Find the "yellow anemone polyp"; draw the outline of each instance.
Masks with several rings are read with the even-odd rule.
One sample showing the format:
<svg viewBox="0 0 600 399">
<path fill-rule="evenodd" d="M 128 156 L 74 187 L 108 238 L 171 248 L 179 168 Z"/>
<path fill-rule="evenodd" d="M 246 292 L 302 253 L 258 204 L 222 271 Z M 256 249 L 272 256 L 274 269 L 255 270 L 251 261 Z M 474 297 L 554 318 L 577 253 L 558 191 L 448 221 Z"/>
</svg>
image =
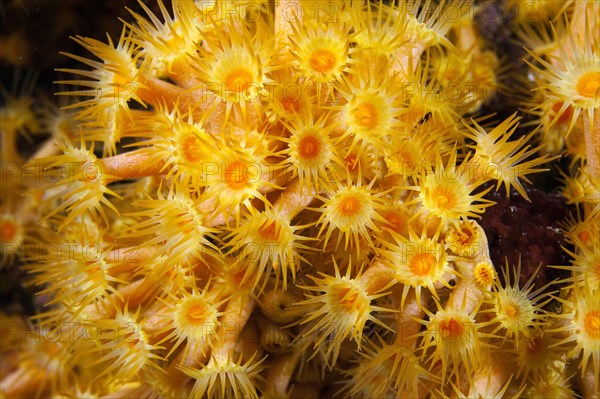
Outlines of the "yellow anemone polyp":
<svg viewBox="0 0 600 399">
<path fill-rule="evenodd" d="M 311 68 L 317 72 L 324 73 L 331 71 L 335 67 L 336 63 L 336 55 L 332 51 L 325 49 L 318 49 L 313 52 L 310 59 L 310 64 Z"/>
<path fill-rule="evenodd" d="M 486 208 L 495 203 L 484 198 L 485 195 L 492 187 L 476 194 L 470 193 L 483 182 L 479 179 L 472 179 L 472 173 L 468 170 L 466 162 L 456 167 L 456 154 L 452 156 L 445 168 L 438 162 L 435 171 L 431 171 L 421 180 L 419 199 L 423 206 L 422 210 L 415 215 L 417 216 L 424 212 L 440 218 L 442 222 L 442 227 L 447 227 L 449 224 L 464 220 L 468 217 L 477 217 L 484 212 Z"/>
<path fill-rule="evenodd" d="M 596 340 L 600 339 L 600 311 L 593 310 L 587 313 L 584 317 L 583 325 L 586 333 L 591 338 Z"/>
<path fill-rule="evenodd" d="M 378 231 L 374 221 L 376 220 L 383 221 L 378 212 L 381 207 L 381 199 L 377 196 L 373 195 L 370 189 L 364 186 L 351 186 L 343 188 L 333 195 L 328 199 L 324 199 L 325 203 L 322 209 L 322 215 L 318 222 L 322 224 L 319 235 L 326 229 L 325 240 L 325 246 L 334 230 L 338 230 L 338 245 L 343 236 L 345 239 L 345 248 L 347 248 L 351 238 L 354 248 L 359 248 L 360 239 L 364 239 L 370 246 L 372 243 L 369 231 Z"/>
<path fill-rule="evenodd" d="M 240 190 L 245 188 L 250 181 L 249 176 L 244 164 L 238 161 L 230 162 L 225 169 L 225 173 L 224 180 L 228 187 L 233 190 Z"/>
<path fill-rule="evenodd" d="M 363 102 L 358 105 L 352 112 L 354 118 L 356 123 L 362 127 L 367 128 L 374 128 L 377 124 L 378 120 L 377 116 L 377 111 L 374 105 L 367 102 Z"/>
<path fill-rule="evenodd" d="M 189 323 L 196 323 L 199 321 L 205 321 L 207 317 L 207 310 L 205 305 L 201 303 L 196 303 L 189 306 L 187 313 Z"/>
<path fill-rule="evenodd" d="M 480 335 L 474 317 L 463 310 L 439 310 L 434 314 L 430 314 L 430 319 L 427 323 L 427 331 L 421 334 L 425 337 L 424 350 L 433 349 L 430 356 L 430 361 L 441 364 L 441 375 L 443 380 L 459 374 L 460 368 L 464 367 L 468 373 L 480 366 L 482 360 L 478 355 L 481 349 Z M 451 367 L 451 373 L 447 372 Z"/>
<path fill-rule="evenodd" d="M 436 176 L 428 175 L 423 184 L 423 201 L 426 207 L 432 212 L 438 216 L 446 216 L 450 219 L 459 217 L 465 214 L 467 209 L 471 205 L 469 195 L 466 188 L 460 181 L 452 182 L 452 180 L 446 181 L 436 181 Z"/>
<path fill-rule="evenodd" d="M 578 80 L 576 85 L 576 89 L 579 95 L 588 98 L 594 98 L 600 94 L 600 72 L 596 71 L 592 71 L 584 74 Z"/>
<path fill-rule="evenodd" d="M 471 257 L 480 250 L 481 234 L 475 222 L 471 220 L 464 220 L 455 225 L 451 225 L 447 231 L 445 240 L 448 247 L 452 252 L 460 256 Z M 477 264 L 474 270 L 474 275 L 477 276 L 477 268 L 481 265 Z M 490 266 L 493 273 L 493 266 Z"/>
<path fill-rule="evenodd" d="M 504 310 L 507 316 L 512 317 L 512 318 L 517 317 L 518 312 L 519 313 L 518 309 L 515 305 L 511 304 L 507 304 Z"/>
<path fill-rule="evenodd" d="M 437 207 L 441 209 L 445 209 L 452 208 L 453 204 L 452 197 L 443 193 L 438 193 L 437 196 Z"/>
<path fill-rule="evenodd" d="M 589 231 L 585 231 L 585 230 L 580 232 L 576 235 L 578 239 L 580 239 L 583 243 L 587 243 L 590 242 L 591 237 L 591 233 Z"/>
<path fill-rule="evenodd" d="M 488 262 L 484 261 L 480 262 L 475 266 L 473 274 L 474 274 L 474 279 L 477 284 L 482 287 L 485 287 L 493 283 L 495 278 L 495 271 L 493 265 Z"/>
<path fill-rule="evenodd" d="M 0 242 L 4 243 L 13 242 L 17 234 L 18 228 L 13 220 L 0 220 Z"/>
<path fill-rule="evenodd" d="M 200 140 L 197 136 L 193 135 L 189 135 L 184 137 L 182 141 L 182 154 L 184 158 L 188 161 L 192 163 L 196 163 L 202 160 L 203 148 L 202 144 Z"/>
<path fill-rule="evenodd" d="M 536 336 L 531 339 L 531 340 L 526 343 L 525 349 L 529 355 L 534 356 L 541 352 L 541 351 L 543 347 L 542 337 L 538 336 Z"/>
<path fill-rule="evenodd" d="M 446 277 L 450 271 L 450 267 L 445 250 L 444 244 L 432 239 L 426 237 L 426 232 L 421 233 L 420 238 L 409 226 L 409 236 L 407 241 L 403 240 L 396 245 L 390 246 L 391 252 L 387 254 L 394 277 L 396 281 L 404 285 L 402 296 L 402 303 L 403 305 L 410 289 L 414 289 L 418 305 L 420 302 L 421 293 L 423 288 L 427 288 L 434 297 L 438 297 L 436 290 L 436 286 L 443 285 L 447 285 Z"/>
<path fill-rule="evenodd" d="M 455 318 L 451 318 L 447 320 L 440 320 L 440 329 L 443 338 L 452 341 L 461 338 L 463 331 L 460 321 L 459 323 Z"/>
<path fill-rule="evenodd" d="M 185 295 L 177 305 L 174 310 L 174 326 L 178 329 L 178 333 L 187 338 L 201 338 L 207 333 L 206 326 L 211 323 L 215 323 L 219 314 L 210 301 L 211 299 L 202 294 L 195 293 L 191 295 Z"/>
<path fill-rule="evenodd" d="M 301 158 L 311 160 L 317 158 L 321 152 L 322 145 L 321 140 L 317 137 L 313 135 L 306 135 L 299 140 L 298 145 L 298 153 Z"/>
<path fill-rule="evenodd" d="M 228 90 L 233 92 L 240 93 L 244 91 L 251 85 L 253 80 L 253 76 L 251 72 L 246 69 L 241 68 L 231 71 L 227 76 L 224 83 L 227 89 Z"/>
<path fill-rule="evenodd" d="M 432 268 L 436 263 L 436 258 L 432 254 L 426 253 L 419 253 L 419 254 L 412 256 L 409 262 L 409 267 L 412 273 L 418 276 L 427 276 Z"/>
<path fill-rule="evenodd" d="M 347 308 L 351 310 L 358 306 L 360 308 L 362 304 L 359 302 L 359 298 L 362 299 L 362 297 L 359 297 L 359 292 L 352 288 L 354 287 L 350 287 L 342 286 L 336 293 L 334 289 L 332 292 L 333 296 L 338 298 L 338 305 Z"/>
<path fill-rule="evenodd" d="M 273 220 L 273 221 L 266 220 L 261 227 L 258 228 L 258 232 L 265 240 L 269 240 L 274 242 L 278 241 L 281 229 L 277 225 L 277 221 Z"/>
<path fill-rule="evenodd" d="M 355 197 L 348 196 L 350 197 L 343 198 L 340 202 L 338 209 L 341 214 L 345 216 L 351 216 L 355 215 L 359 213 L 361 209 L 361 204 L 359 200 Z"/>
<path fill-rule="evenodd" d="M 320 84 L 317 87 L 317 98 L 320 98 L 319 88 L 321 83 L 333 82 L 338 80 L 347 67 L 348 57 L 350 51 L 349 47 L 348 34 L 347 29 L 345 24 L 328 24 L 327 26 L 316 24 L 307 24 L 294 31 L 290 38 L 293 48 L 293 54 L 298 64 L 301 73 L 311 82 Z"/>
</svg>

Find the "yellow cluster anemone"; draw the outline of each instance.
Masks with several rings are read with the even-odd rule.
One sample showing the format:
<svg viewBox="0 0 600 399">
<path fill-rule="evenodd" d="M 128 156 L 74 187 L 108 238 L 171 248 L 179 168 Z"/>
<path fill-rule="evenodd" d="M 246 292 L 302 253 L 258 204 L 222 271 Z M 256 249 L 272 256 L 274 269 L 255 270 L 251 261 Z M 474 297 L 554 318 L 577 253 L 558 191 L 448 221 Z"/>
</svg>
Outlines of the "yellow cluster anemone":
<svg viewBox="0 0 600 399">
<path fill-rule="evenodd" d="M 2 313 L 0 398 L 311 398 L 336 397 L 385 398 L 598 397 L 600 369 L 599 246 L 600 206 L 599 2 L 582 0 L 557 7 L 549 1 L 529 1 L 555 22 L 530 24 L 518 15 L 510 25 L 528 48 L 519 78 L 520 68 L 504 67 L 508 58 L 481 36 L 477 21 L 490 17 L 488 4 L 458 0 L 376 1 L 337 0 L 317 1 L 139 0 L 138 12 L 131 9 L 116 41 L 74 36 L 84 55 L 69 50 L 57 81 L 64 108 L 37 101 L 26 81 L 17 94 L 0 88 L 0 147 L 3 190 L 0 194 L 0 272 L 24 277 L 26 289 L 37 292 L 28 316 Z M 565 236 L 565 264 L 541 265 L 534 271 L 508 261 L 501 267 L 480 221 L 495 207 L 495 190 L 505 193 L 510 211 L 536 198 L 529 189 L 534 175 L 550 170 L 562 155 L 560 193 L 574 209 L 558 229 Z M 521 105 L 508 104 L 503 97 L 522 82 L 537 86 Z M 503 18 L 523 7 L 510 0 L 501 11 Z M 565 274 L 558 280 L 537 285 L 538 274 L 550 281 L 555 270 Z M 499 115 L 485 113 L 497 98 L 503 107 Z M 532 116 L 521 124 L 521 108 Z"/>
</svg>

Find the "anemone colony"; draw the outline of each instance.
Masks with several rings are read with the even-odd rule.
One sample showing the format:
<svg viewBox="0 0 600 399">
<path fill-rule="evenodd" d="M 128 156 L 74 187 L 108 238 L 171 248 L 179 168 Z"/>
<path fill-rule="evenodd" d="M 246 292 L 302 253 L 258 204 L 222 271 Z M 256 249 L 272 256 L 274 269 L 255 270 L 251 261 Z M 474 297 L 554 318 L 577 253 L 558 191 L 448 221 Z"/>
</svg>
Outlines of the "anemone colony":
<svg viewBox="0 0 600 399">
<path fill-rule="evenodd" d="M 598 397 L 600 366 L 599 138 L 600 134 L 600 2 L 508 1 L 506 6 L 515 16 L 512 27 L 527 48 L 528 76 L 513 78 L 514 86 L 498 83 L 504 70 L 496 52 L 487 49 L 475 26 L 475 14 L 493 18 L 483 4 L 427 0 L 394 4 L 359 1 L 173 1 L 170 8 L 159 0 L 156 14 L 140 1 L 144 13 L 133 12 L 118 39 L 73 38 L 88 54 L 65 54 L 81 66 L 58 71 L 71 77 L 57 82 L 68 105 L 39 112 L 30 97 L 5 93 L 1 111 L 3 183 L 0 227 L 4 268 L 20 265 L 44 307 L 32 318 L 3 315 L 1 397 L 103 398 L 307 398 L 328 397 L 387 398 Z M 563 195 L 577 211 L 563 223 L 571 264 L 539 266 L 564 269 L 570 277 L 541 286 L 521 277 L 520 264 L 492 265 L 487 239 L 477 220 L 494 203 L 485 196 L 490 190 L 515 191 L 527 199 L 528 176 L 546 170 L 560 154 L 571 160 L 563 176 Z M 481 112 L 482 105 L 519 87 L 533 88 L 526 102 L 505 120 Z M 27 157 L 17 150 L 17 137 L 43 130 L 50 136 Z M 535 122 L 523 129 L 517 127 L 524 112 Z M 3 51 L 15 50 L 3 41 Z"/>
</svg>

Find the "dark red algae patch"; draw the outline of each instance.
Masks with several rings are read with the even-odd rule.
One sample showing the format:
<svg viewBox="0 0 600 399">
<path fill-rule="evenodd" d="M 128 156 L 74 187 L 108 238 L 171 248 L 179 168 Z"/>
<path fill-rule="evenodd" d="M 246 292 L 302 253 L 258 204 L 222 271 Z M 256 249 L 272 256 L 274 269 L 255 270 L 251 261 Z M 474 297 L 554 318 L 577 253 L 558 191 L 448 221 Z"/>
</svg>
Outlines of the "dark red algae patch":
<svg viewBox="0 0 600 399">
<path fill-rule="evenodd" d="M 565 199 L 558 194 L 550 194 L 540 190 L 531 188 L 526 190 L 531 202 L 521 197 L 518 193 L 514 192 L 507 198 L 504 191 L 492 191 L 485 197 L 496 202 L 495 206 L 488 208 L 479 222 L 485 231 L 488 239 L 491 258 L 500 277 L 507 260 L 510 267 L 517 267 L 520 256 L 522 268 L 520 278 L 521 286 L 529 279 L 539 265 L 542 265 L 534 280 L 535 287 L 540 287 L 551 281 L 568 277 L 570 272 L 548 267 L 550 265 L 570 265 L 570 257 L 561 247 L 570 248 L 560 228 L 560 223 L 565 220 L 569 213 L 575 210 L 574 206 L 567 205 Z"/>
</svg>

